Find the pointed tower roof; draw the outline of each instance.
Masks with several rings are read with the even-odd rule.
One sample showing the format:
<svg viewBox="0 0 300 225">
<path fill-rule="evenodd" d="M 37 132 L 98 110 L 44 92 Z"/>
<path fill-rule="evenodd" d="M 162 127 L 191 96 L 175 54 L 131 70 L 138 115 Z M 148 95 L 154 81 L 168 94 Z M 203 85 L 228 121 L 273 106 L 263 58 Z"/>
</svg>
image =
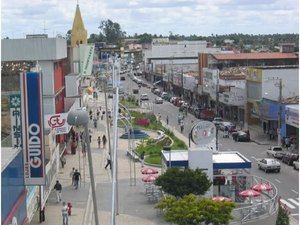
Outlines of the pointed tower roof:
<svg viewBox="0 0 300 225">
<path fill-rule="evenodd" d="M 79 7 L 79 6 L 77 3 L 76 9 L 71 35 L 71 47 L 75 47 L 79 45 L 80 44 L 86 44 L 87 42 L 87 32 L 84 26 L 83 19 L 82 21 L 81 13 Z"/>
</svg>

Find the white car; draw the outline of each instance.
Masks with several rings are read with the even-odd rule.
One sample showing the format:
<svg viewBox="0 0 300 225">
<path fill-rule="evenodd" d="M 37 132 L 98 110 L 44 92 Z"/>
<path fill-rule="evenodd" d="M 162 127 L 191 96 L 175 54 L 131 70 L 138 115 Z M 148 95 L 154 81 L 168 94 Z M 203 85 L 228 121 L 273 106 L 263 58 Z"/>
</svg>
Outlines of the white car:
<svg viewBox="0 0 300 225">
<path fill-rule="evenodd" d="M 283 157 L 284 153 L 283 149 L 281 148 L 283 147 L 277 146 L 274 146 L 270 147 L 267 151 L 267 155 L 269 156 L 273 156 L 275 158 L 281 159 Z"/>
<path fill-rule="evenodd" d="M 140 99 L 143 101 L 144 100 L 149 100 L 148 94 L 142 94 Z"/>
<path fill-rule="evenodd" d="M 160 97 L 156 97 L 155 99 L 155 103 L 158 104 L 163 104 L 163 99 Z"/>
<path fill-rule="evenodd" d="M 275 159 L 271 158 L 264 158 L 259 160 L 258 161 L 258 168 L 265 171 L 266 173 L 270 171 L 276 171 L 278 173 L 280 172 L 281 166 L 280 162 Z"/>
<path fill-rule="evenodd" d="M 295 170 L 299 170 L 299 160 L 293 162 L 293 167 Z"/>
</svg>

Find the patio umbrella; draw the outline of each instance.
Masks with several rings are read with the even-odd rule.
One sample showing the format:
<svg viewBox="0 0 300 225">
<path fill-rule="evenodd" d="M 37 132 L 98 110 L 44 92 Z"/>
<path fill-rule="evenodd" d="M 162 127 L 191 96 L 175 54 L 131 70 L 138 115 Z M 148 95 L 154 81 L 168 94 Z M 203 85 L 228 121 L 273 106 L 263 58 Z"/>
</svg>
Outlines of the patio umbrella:
<svg viewBox="0 0 300 225">
<path fill-rule="evenodd" d="M 259 192 L 265 191 L 269 191 L 272 190 L 272 186 L 268 184 L 264 183 L 260 183 L 262 184 L 257 184 L 252 187 L 251 189 L 252 189 Z"/>
<path fill-rule="evenodd" d="M 260 196 L 260 192 L 254 191 L 256 190 L 248 189 L 240 192 L 239 191 L 239 196 L 242 197 L 256 197 Z"/>
<path fill-rule="evenodd" d="M 211 199 L 214 201 L 219 201 L 232 202 L 232 199 L 227 197 L 221 196 L 216 196 Z"/>
<path fill-rule="evenodd" d="M 147 183 L 154 182 L 158 177 L 159 176 L 150 175 L 148 176 L 143 178 L 142 180 Z"/>
<path fill-rule="evenodd" d="M 141 170 L 142 175 L 143 174 L 157 174 L 158 172 L 158 170 L 148 167 L 144 168 Z"/>
</svg>

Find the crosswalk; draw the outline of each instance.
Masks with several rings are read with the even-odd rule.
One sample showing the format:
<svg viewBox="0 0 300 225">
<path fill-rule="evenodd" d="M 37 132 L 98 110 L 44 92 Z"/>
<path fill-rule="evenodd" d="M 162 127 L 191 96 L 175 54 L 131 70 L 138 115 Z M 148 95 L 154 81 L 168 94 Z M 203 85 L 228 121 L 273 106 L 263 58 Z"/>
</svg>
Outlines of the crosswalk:
<svg viewBox="0 0 300 225">
<path fill-rule="evenodd" d="M 281 203 L 286 205 L 287 207 L 291 209 L 295 209 L 295 208 L 299 207 L 299 198 L 293 199 L 294 198 L 290 198 L 286 199 L 280 199 Z"/>
</svg>

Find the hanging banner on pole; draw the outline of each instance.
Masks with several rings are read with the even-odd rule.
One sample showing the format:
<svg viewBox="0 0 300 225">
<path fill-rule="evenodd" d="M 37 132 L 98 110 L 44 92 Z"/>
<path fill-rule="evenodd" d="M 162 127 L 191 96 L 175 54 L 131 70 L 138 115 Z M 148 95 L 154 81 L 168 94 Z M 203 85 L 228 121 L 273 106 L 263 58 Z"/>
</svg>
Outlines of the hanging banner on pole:
<svg viewBox="0 0 300 225">
<path fill-rule="evenodd" d="M 44 135 L 43 114 L 42 91 L 42 77 L 40 73 L 34 72 L 28 72 L 26 73 L 21 73 L 21 86 L 22 120 L 23 128 L 22 126 L 23 144 L 24 172 L 24 177 L 25 185 L 45 185 L 45 174 L 44 151 Z"/>
</svg>

